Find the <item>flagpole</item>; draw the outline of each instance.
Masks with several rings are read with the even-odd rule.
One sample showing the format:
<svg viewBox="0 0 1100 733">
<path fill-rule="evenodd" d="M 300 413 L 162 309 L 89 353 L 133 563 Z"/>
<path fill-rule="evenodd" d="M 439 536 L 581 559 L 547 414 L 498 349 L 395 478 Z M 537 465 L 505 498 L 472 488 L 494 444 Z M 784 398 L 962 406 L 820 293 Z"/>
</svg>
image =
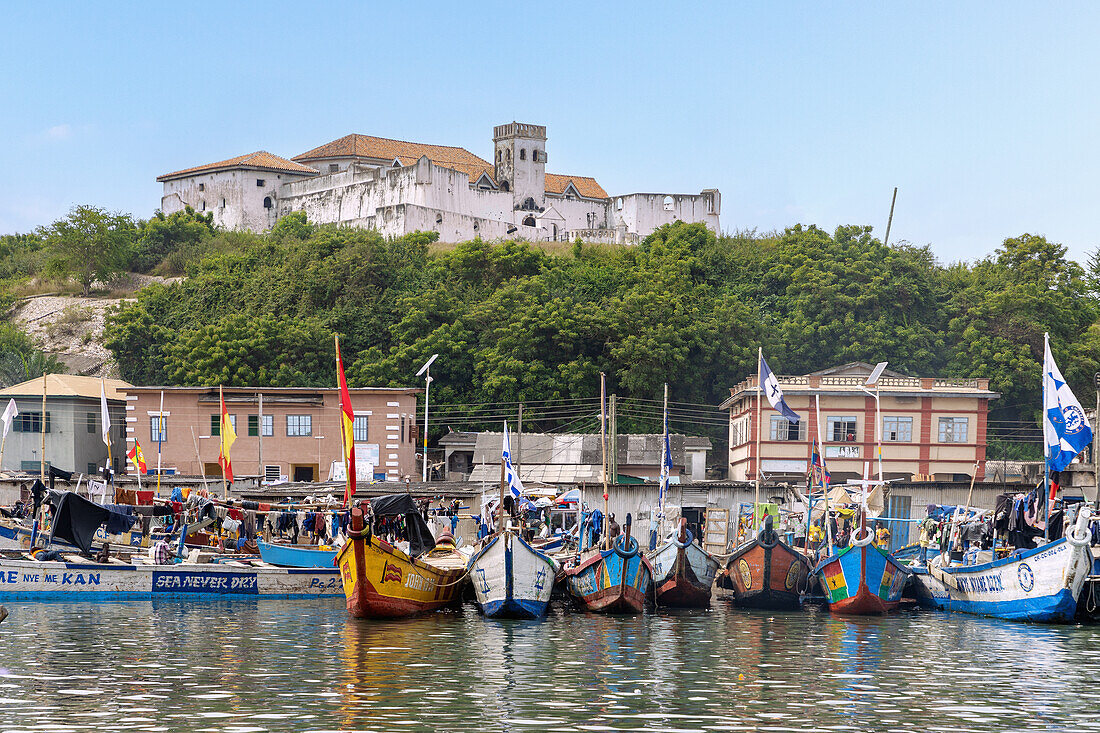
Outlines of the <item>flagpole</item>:
<svg viewBox="0 0 1100 733">
<path fill-rule="evenodd" d="M 343 505 L 347 506 L 350 500 L 351 478 L 350 473 L 351 467 L 348 460 L 348 454 L 345 437 L 343 405 L 338 404 L 339 418 L 340 423 L 339 427 L 342 455 L 342 460 L 345 467 L 345 496 Z M 339 346 L 338 334 L 334 334 L 334 339 L 336 354 L 337 371 L 338 381 L 337 388 L 339 392 L 341 388 L 339 380 L 339 376 L 342 372 L 342 361 Z M 342 393 L 338 398 L 338 403 L 342 401 Z M 260 431 L 262 434 L 262 427 Z"/>
<path fill-rule="evenodd" d="M 162 438 L 165 426 L 164 413 L 163 409 L 164 391 L 160 390 L 160 406 L 158 416 L 158 431 L 157 435 L 158 441 L 157 481 L 156 492 L 156 496 L 160 495 L 162 460 L 161 456 L 162 450 Z"/>
<path fill-rule="evenodd" d="M 202 461 L 193 427 L 190 428 L 191 431 L 196 458 L 203 482 L 203 487 L 208 490 L 208 485 L 205 473 L 205 466 Z"/>
<path fill-rule="evenodd" d="M 47 375 L 44 371 L 42 376 L 43 380 L 42 413 L 40 424 L 41 432 L 41 449 L 40 472 L 40 479 L 44 485 L 46 481 L 46 472 L 45 468 L 46 460 L 45 448 L 46 442 L 45 437 L 46 433 L 47 415 Z"/>
<path fill-rule="evenodd" d="M 757 530 L 758 505 L 760 500 L 761 480 L 761 453 L 762 409 L 761 405 L 762 397 L 762 347 L 758 347 L 757 397 L 756 444 L 756 459 L 755 494 L 753 510 L 753 532 Z"/>
<path fill-rule="evenodd" d="M 663 408 L 663 421 L 664 435 L 662 439 L 662 444 L 658 510 L 657 540 L 659 543 L 663 535 L 664 505 L 665 495 L 669 479 L 667 467 L 668 457 L 668 386 L 667 381 L 664 385 Z"/>
<path fill-rule="evenodd" d="M 261 390 L 258 396 L 258 462 L 259 484 L 261 488 L 266 476 L 266 471 L 263 459 L 263 396 Z"/>
<path fill-rule="evenodd" d="M 228 421 L 226 417 L 223 386 L 219 384 L 219 389 L 220 405 L 222 413 L 220 417 L 222 424 L 219 430 L 220 446 L 220 450 L 222 458 L 221 465 L 222 471 L 223 499 L 228 499 L 228 493 L 226 475 L 226 466 L 228 462 L 225 453 L 225 425 Z"/>
<path fill-rule="evenodd" d="M 1050 529 L 1049 525 L 1050 513 L 1049 466 L 1049 441 L 1046 436 L 1044 428 L 1044 436 L 1043 440 L 1044 446 L 1043 487 L 1044 491 L 1045 517 L 1044 539 L 1049 541 L 1050 535 Z M 1044 412 L 1047 408 L 1047 374 L 1046 355 L 1049 351 L 1049 334 L 1044 332 L 1044 361 L 1042 385 L 1042 408 Z"/>
<path fill-rule="evenodd" d="M 501 472 L 499 502 L 499 507 L 498 532 L 503 533 L 505 528 L 505 486 L 507 481 L 506 476 L 506 467 L 505 452 L 504 448 L 508 445 L 508 434 L 507 423 L 505 420 L 504 427 L 504 431 L 502 439 L 501 468 Z"/>
<path fill-rule="evenodd" d="M 607 468 L 607 441 L 606 418 L 606 389 L 605 372 L 600 372 L 600 403 L 601 447 L 602 475 L 604 507 L 604 513 L 602 534 L 604 546 L 610 546 L 609 529 L 609 501 Z"/>
</svg>

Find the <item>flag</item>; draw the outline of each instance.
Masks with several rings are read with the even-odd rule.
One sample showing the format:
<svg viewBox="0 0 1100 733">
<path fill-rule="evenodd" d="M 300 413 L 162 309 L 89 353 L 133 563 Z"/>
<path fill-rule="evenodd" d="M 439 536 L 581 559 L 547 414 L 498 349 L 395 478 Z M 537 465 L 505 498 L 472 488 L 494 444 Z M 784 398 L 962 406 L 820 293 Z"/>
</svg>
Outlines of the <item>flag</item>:
<svg viewBox="0 0 1100 733">
<path fill-rule="evenodd" d="M 505 480 L 507 481 L 510 492 L 514 498 L 518 498 L 526 491 L 517 473 L 512 466 L 510 459 L 510 441 L 507 422 L 505 420 L 502 451 L 502 459 L 505 465 Z"/>
<path fill-rule="evenodd" d="M 759 365 L 761 382 L 765 393 L 772 407 L 779 412 L 791 423 L 797 423 L 799 419 L 798 415 L 787 405 L 777 379 L 768 366 L 761 352 Z"/>
<path fill-rule="evenodd" d="M 4 423 L 3 434 L 3 438 L 5 438 L 10 430 L 14 419 L 19 413 L 14 399 L 10 399 L 8 404 L 0 419 Z"/>
<path fill-rule="evenodd" d="M 142 475 L 147 473 L 147 466 L 139 443 L 135 441 L 134 447 L 127 453 L 127 457 L 132 461 Z"/>
<path fill-rule="evenodd" d="M 107 402 L 105 394 L 105 389 L 103 380 L 101 378 L 101 412 L 102 434 L 102 439 L 106 446 L 110 447 L 110 429 L 111 425 Z"/>
<path fill-rule="evenodd" d="M 1043 387 L 1044 411 L 1043 423 L 1046 448 L 1046 459 L 1050 471 L 1060 471 L 1065 469 L 1080 452 L 1091 443 L 1093 433 L 1080 403 L 1073 394 L 1055 363 L 1049 347 L 1049 340 L 1045 339 Z"/>
<path fill-rule="evenodd" d="M 224 401 L 224 395 L 220 395 L 221 409 L 220 442 L 220 450 L 218 462 L 222 468 L 224 477 L 227 482 L 232 483 L 233 477 L 230 455 L 230 448 L 237 438 Z"/>
<path fill-rule="evenodd" d="M 338 335 L 335 339 L 338 382 L 340 394 L 341 426 L 347 484 L 344 502 L 346 506 L 352 499 L 356 490 L 356 475 L 354 445 L 354 414 L 344 372 L 339 345 Z"/>
</svg>

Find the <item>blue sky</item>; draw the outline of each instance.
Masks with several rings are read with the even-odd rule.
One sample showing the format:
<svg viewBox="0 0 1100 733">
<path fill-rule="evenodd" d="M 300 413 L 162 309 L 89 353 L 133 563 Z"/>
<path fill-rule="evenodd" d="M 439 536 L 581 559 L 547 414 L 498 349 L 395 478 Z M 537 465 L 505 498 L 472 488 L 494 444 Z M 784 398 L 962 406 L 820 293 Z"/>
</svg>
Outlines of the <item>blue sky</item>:
<svg viewBox="0 0 1100 733">
<path fill-rule="evenodd" d="M 1095 214 L 1100 193 L 1097 141 L 1100 4 L 996 2 L 760 3 L 280 3 L 4 3 L 6 38 L 0 49 L 0 95 L 6 108 L 0 119 L 0 233 L 29 230 L 85 203 L 147 217 L 159 206 L 158 174 L 262 149 L 289 157 L 351 132 L 461 146 L 489 159 L 493 125 L 515 120 L 548 126 L 548 171 L 596 177 L 608 192 L 722 190 L 722 228 L 768 231 L 799 223 L 872 225 L 882 236 L 894 185 L 900 189 L 891 239 L 931 245 L 943 262 L 989 254 L 1006 236 L 1038 232 L 1064 244 L 1078 260 L 1100 243 Z"/>
</svg>

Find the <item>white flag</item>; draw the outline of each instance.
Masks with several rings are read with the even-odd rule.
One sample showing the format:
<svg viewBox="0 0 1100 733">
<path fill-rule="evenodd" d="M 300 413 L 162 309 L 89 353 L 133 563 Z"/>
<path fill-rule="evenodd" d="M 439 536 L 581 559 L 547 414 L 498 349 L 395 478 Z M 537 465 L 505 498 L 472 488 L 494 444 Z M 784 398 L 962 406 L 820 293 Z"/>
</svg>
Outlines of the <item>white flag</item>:
<svg viewBox="0 0 1100 733">
<path fill-rule="evenodd" d="M 1044 409 L 1043 422 L 1047 463 L 1052 471 L 1062 471 L 1092 442 L 1092 431 L 1081 405 L 1072 392 L 1054 361 L 1048 341 L 1045 337 L 1043 387 Z"/>
<path fill-rule="evenodd" d="M 105 395 L 105 389 L 103 380 L 101 378 L 101 411 L 102 433 L 102 438 L 105 445 L 110 446 L 110 429 L 111 425 L 106 396 Z"/>
<path fill-rule="evenodd" d="M 4 439 L 9 432 L 13 421 L 18 414 L 18 410 L 14 399 L 11 398 L 3 414 L 0 418 L 4 424 L 3 437 Z"/>
</svg>

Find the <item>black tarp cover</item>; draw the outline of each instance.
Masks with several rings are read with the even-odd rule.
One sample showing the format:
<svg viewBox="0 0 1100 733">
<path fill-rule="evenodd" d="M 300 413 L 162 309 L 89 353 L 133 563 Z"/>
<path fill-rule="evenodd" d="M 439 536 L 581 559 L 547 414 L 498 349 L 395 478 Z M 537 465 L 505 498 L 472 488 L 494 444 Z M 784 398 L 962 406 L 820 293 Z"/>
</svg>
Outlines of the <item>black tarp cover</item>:
<svg viewBox="0 0 1100 733">
<path fill-rule="evenodd" d="M 391 494 L 370 499 L 370 503 L 375 519 L 394 516 L 404 516 L 406 520 L 407 530 L 410 546 L 409 556 L 416 557 L 434 548 L 435 542 L 433 537 L 413 498 L 408 494 Z"/>
<path fill-rule="evenodd" d="M 56 505 L 53 526 L 50 537 L 51 543 L 55 537 L 69 542 L 81 549 L 82 553 L 89 554 L 96 530 L 108 519 L 110 512 L 104 507 L 71 492 L 65 492 Z"/>
</svg>

